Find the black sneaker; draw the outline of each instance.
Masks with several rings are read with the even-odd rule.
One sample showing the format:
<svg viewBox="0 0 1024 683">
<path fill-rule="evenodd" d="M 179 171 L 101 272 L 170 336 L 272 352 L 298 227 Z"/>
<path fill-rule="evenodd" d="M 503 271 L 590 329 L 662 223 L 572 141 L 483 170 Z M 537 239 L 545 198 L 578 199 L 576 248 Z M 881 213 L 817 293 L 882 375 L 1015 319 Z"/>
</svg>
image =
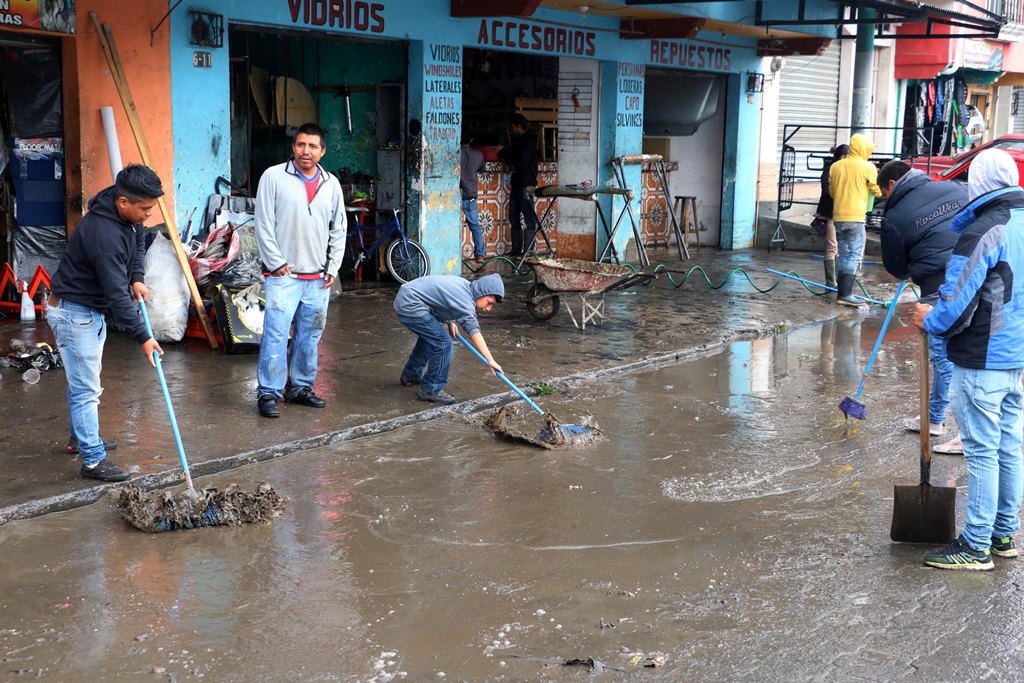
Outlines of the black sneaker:
<svg viewBox="0 0 1024 683">
<path fill-rule="evenodd" d="M 992 570 L 994 566 L 989 549 L 982 551 L 975 550 L 965 543 L 961 536 L 945 547 L 934 552 L 926 554 L 923 559 L 925 565 L 942 569 L 983 571 Z"/>
<path fill-rule="evenodd" d="M 79 454 L 79 443 L 77 437 L 72 435 L 69 439 L 66 447 L 68 454 Z M 101 436 L 104 447 L 106 451 L 116 450 L 117 446 L 117 441 L 108 441 Z"/>
<path fill-rule="evenodd" d="M 80 476 L 87 478 L 95 479 L 106 482 L 119 482 L 124 481 L 130 478 L 130 474 L 126 471 L 122 470 L 108 458 L 105 458 L 91 468 L 83 465 L 81 469 Z"/>
<path fill-rule="evenodd" d="M 400 377 L 400 382 L 402 386 L 410 386 L 422 384 L 422 378 L 408 378 L 404 377 Z"/>
<path fill-rule="evenodd" d="M 324 408 L 326 405 L 326 401 L 318 396 L 308 387 L 303 387 L 292 395 L 286 397 L 286 402 L 302 405 L 315 408 Z"/>
<path fill-rule="evenodd" d="M 1005 558 L 1014 558 L 1018 556 L 1018 551 L 1015 546 L 1014 540 L 1012 536 L 1004 537 L 991 537 L 991 554 Z"/>
<path fill-rule="evenodd" d="M 430 394 L 424 393 L 421 389 L 417 396 L 419 400 L 447 405 L 453 404 L 457 402 L 456 398 L 442 390 L 438 390 L 437 392 Z"/>
<path fill-rule="evenodd" d="M 264 394 L 258 398 L 257 404 L 260 416 L 270 418 L 277 418 L 280 414 L 280 410 L 277 397 L 271 394 Z"/>
</svg>

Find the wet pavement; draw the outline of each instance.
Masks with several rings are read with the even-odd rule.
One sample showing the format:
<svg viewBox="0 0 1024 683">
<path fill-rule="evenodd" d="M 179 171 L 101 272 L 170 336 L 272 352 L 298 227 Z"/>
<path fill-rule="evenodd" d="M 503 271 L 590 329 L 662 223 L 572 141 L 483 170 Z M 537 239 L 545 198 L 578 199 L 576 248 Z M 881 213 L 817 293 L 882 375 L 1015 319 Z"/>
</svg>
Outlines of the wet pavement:
<svg viewBox="0 0 1024 683">
<path fill-rule="evenodd" d="M 756 251 L 730 253 L 703 249 L 689 263 L 667 262 L 670 268 L 684 272 L 700 264 L 718 290 L 710 289 L 699 270 L 676 290 L 668 277 L 679 283 L 683 274 L 664 274 L 650 285 L 607 294 L 604 325 L 577 332 L 564 309 L 546 323 L 532 319 L 524 304 L 525 291 L 534 283 L 532 275 L 514 276 L 503 264 L 509 296 L 494 312 L 482 317 L 483 332 L 494 355 L 515 383 L 523 385 L 633 370 L 709 352 L 733 340 L 761 336 L 841 315 L 858 317 L 788 279 L 766 295 L 756 292 L 740 271 L 725 279 L 737 268 L 744 268 L 759 288 L 766 289 L 779 279 L 764 269 L 794 270 L 819 280 L 822 262 L 808 254 Z M 315 390 L 329 402 L 325 411 L 286 405 L 277 421 L 259 417 L 255 408 L 255 355 L 225 355 L 192 338 L 183 344 L 166 344 L 163 363 L 190 463 L 197 476 L 431 419 L 449 411 L 417 401 L 414 388 L 399 387 L 397 379 L 414 339 L 397 321 L 391 307 L 394 287 L 346 292 L 331 305 L 320 353 L 320 373 Z M 78 459 L 65 453 L 67 438 L 66 384 L 59 371 L 45 373 L 37 385 L 23 384 L 14 369 L 0 369 L 0 465 L 0 523 L 93 502 L 105 489 L 78 477 Z M 111 455 L 119 465 L 136 467 L 144 486 L 164 485 L 181 479 L 178 459 L 157 378 L 134 342 L 112 332 L 107 341 L 100 412 L 101 434 L 120 443 Z M 510 400 L 512 394 L 468 353 L 457 351 L 448 391 L 469 402 L 454 409 L 468 412 Z M 44 321 L 27 324 L 0 320 L 0 349 L 6 349 L 13 338 L 52 342 L 52 334 Z M 874 293 L 888 297 L 896 287 L 877 267 L 867 266 L 865 280 Z"/>
<path fill-rule="evenodd" d="M 882 317 L 873 315 L 802 327 L 785 334 L 728 343 L 717 353 L 654 369 L 606 375 L 539 398 L 543 406 L 567 420 L 589 413 L 609 438 L 582 450 L 553 451 L 500 440 L 481 426 L 481 415 L 448 414 L 435 420 L 203 478 L 203 484 L 270 482 L 292 500 L 282 517 L 270 525 L 146 534 L 129 528 L 103 503 L 0 526 L 0 680 L 11 680 L 427 680 L 750 680 L 1020 680 L 1023 560 L 998 560 L 995 572 L 962 574 L 922 567 L 920 546 L 895 546 L 888 539 L 894 483 L 910 483 L 917 474 L 917 436 L 901 431 L 902 419 L 916 413 L 918 340 L 914 329 L 895 324 L 863 392 L 869 420 L 846 422 L 836 405 L 855 388 Z M 965 474 L 962 458 L 935 456 L 933 480 L 957 482 L 961 520 Z M 643 669 L 644 658 L 661 656 L 663 666 Z M 562 662 L 592 659 L 599 671 Z"/>
</svg>

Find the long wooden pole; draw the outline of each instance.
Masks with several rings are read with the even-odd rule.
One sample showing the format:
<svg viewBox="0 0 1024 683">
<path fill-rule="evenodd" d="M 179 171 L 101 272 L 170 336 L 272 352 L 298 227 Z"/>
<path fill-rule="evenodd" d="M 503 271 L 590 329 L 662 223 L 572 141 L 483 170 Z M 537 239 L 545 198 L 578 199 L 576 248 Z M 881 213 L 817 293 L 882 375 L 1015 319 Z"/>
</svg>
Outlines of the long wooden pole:
<svg viewBox="0 0 1024 683">
<path fill-rule="evenodd" d="M 111 28 L 107 25 L 101 25 L 96 12 L 90 12 L 90 17 L 95 27 L 115 85 L 117 89 L 131 127 L 144 164 L 153 169 L 152 156 L 124 71 Z M 183 246 L 181 242 L 175 219 L 163 196 L 157 199 L 160 209 L 179 263 L 188 284 L 195 310 L 211 347 L 218 348 L 216 337 L 204 307 Z"/>
</svg>

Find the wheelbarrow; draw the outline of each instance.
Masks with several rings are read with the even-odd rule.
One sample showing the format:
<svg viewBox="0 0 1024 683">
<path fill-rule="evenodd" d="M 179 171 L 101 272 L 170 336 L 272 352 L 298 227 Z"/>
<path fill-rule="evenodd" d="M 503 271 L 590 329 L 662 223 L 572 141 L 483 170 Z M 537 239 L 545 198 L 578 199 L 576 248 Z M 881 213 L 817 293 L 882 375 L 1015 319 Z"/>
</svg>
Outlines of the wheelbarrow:
<svg viewBox="0 0 1024 683">
<path fill-rule="evenodd" d="M 530 314 L 538 320 L 548 320 L 558 313 L 563 295 L 579 301 L 579 320 L 568 301 L 566 307 L 576 328 L 584 331 L 587 323 L 602 324 L 604 317 L 604 298 L 607 293 L 646 283 L 657 275 L 649 273 L 635 271 L 627 267 L 615 264 L 593 262 L 574 259 L 528 259 L 537 280 L 527 294 L 526 305 Z"/>
</svg>

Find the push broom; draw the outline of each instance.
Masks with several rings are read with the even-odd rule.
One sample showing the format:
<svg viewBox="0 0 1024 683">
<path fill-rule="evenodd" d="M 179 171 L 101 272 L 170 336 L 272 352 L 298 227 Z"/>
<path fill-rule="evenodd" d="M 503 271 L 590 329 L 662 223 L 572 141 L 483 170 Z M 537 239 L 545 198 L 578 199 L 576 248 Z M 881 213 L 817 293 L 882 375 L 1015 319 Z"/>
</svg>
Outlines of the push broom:
<svg viewBox="0 0 1024 683">
<path fill-rule="evenodd" d="M 279 516 L 286 502 L 268 483 L 260 484 L 253 493 L 245 492 L 232 483 L 222 491 L 211 486 L 198 491 L 194 486 L 159 354 L 154 349 L 153 357 L 185 478 L 186 490 L 176 495 L 168 491 L 145 492 L 138 485 L 127 485 L 119 488 L 114 494 L 114 505 L 130 524 L 143 531 L 156 532 L 211 526 L 235 526 L 247 523 L 266 523 Z M 140 300 L 140 309 L 148 335 L 153 336 L 145 302 Z"/>
<path fill-rule="evenodd" d="M 901 280 L 892 299 L 888 304 L 888 310 L 866 367 L 861 379 L 858 389 L 854 397 L 844 396 L 839 405 L 840 410 L 845 414 L 847 418 L 851 417 L 864 421 L 867 417 L 867 407 L 860 399 L 868 376 L 872 368 L 888 326 L 893 316 L 896 305 L 908 280 Z"/>
<path fill-rule="evenodd" d="M 495 375 L 505 383 L 537 413 L 544 419 L 546 426 L 540 430 L 539 438 L 522 433 L 509 422 L 505 409 L 501 409 L 488 420 L 488 426 L 504 436 L 548 448 L 559 447 L 576 447 L 586 445 L 602 437 L 598 427 L 594 424 L 588 425 L 562 424 L 553 416 L 545 411 L 532 400 L 502 372 L 495 371 Z M 489 361 L 462 335 L 456 332 L 457 339 L 485 365 L 490 367 Z"/>
</svg>

